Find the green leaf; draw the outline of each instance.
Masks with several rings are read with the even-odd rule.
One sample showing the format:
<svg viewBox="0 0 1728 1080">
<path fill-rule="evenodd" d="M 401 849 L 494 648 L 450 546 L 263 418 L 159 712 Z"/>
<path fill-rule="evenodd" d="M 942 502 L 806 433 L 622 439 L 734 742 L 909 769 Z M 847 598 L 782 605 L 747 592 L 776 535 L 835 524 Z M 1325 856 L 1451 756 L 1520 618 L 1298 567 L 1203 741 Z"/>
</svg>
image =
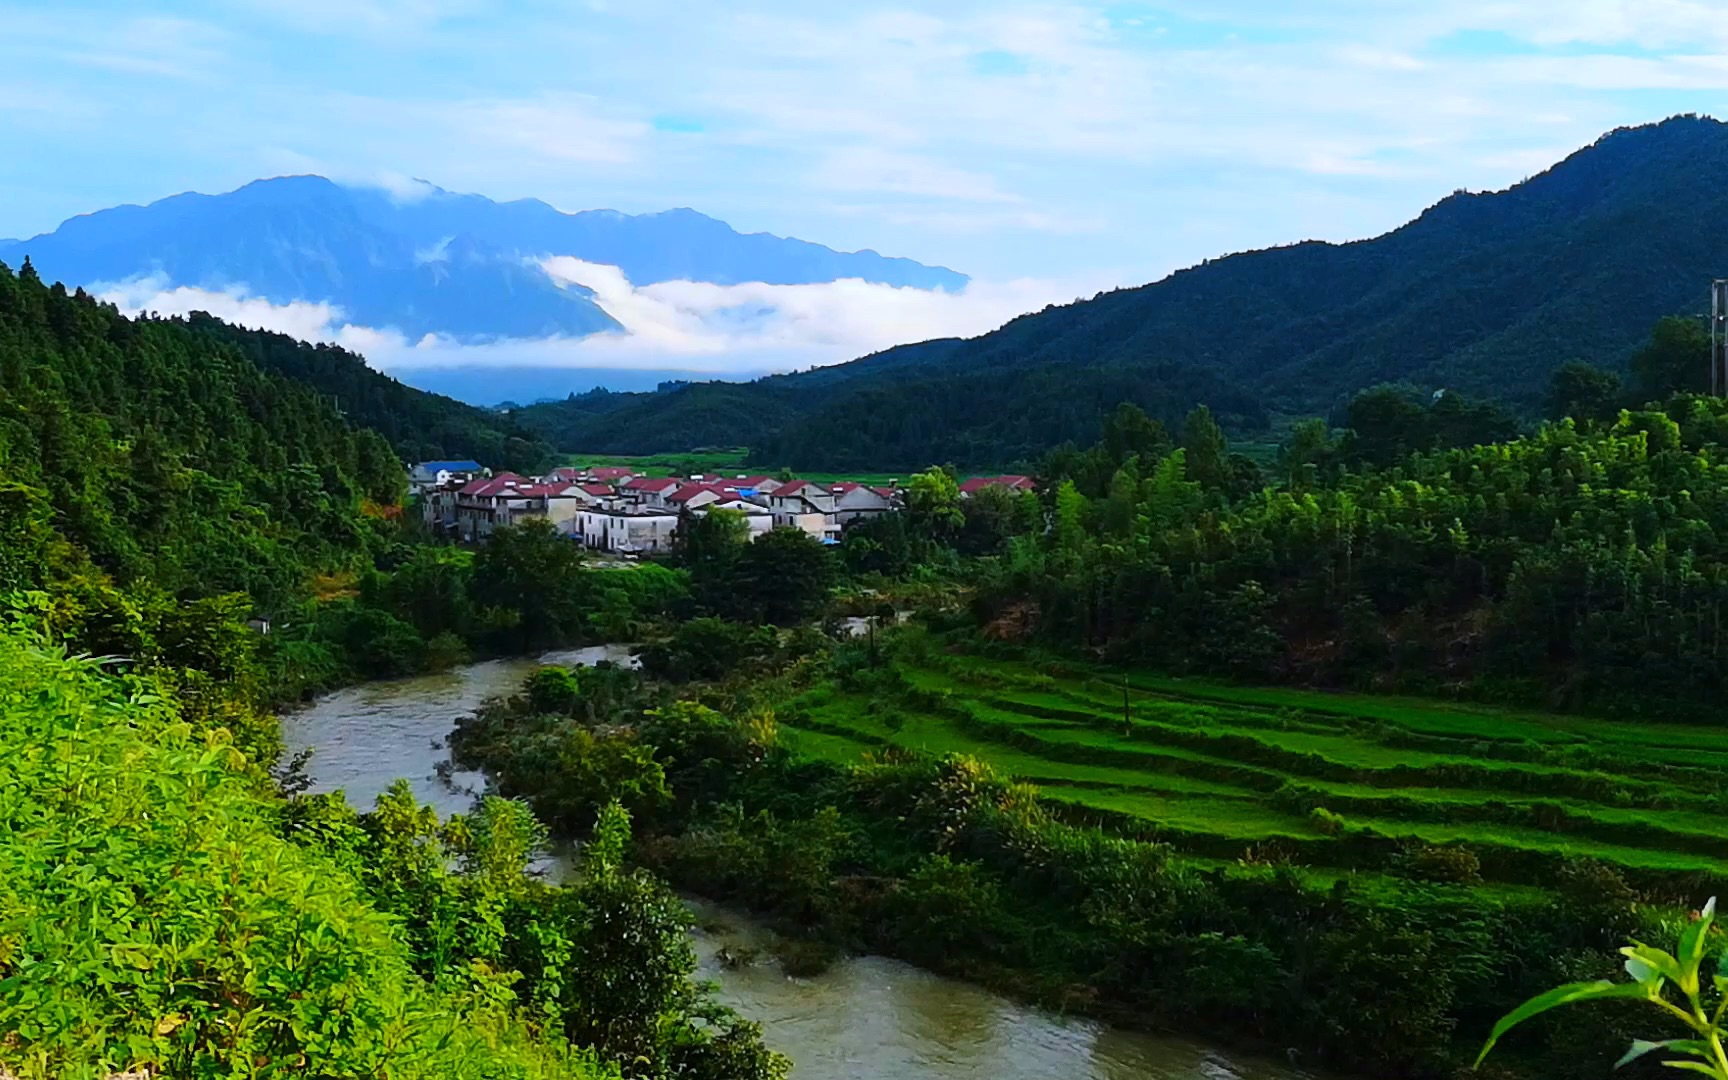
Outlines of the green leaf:
<svg viewBox="0 0 1728 1080">
<path fill-rule="evenodd" d="M 1696 1062 L 1676 1061 L 1667 1061 L 1660 1063 L 1666 1067 L 1697 1072 L 1721 1080 L 1723 1074 L 1713 1066 Z"/>
<path fill-rule="evenodd" d="M 1631 946 L 1622 947 L 1619 951 L 1628 958 L 1625 967 L 1636 982 L 1647 985 L 1657 984 L 1663 978 L 1676 982 L 1681 982 L 1681 973 L 1678 961 L 1666 951 L 1635 941 Z"/>
<path fill-rule="evenodd" d="M 1706 937 L 1714 919 L 1716 900 L 1713 896 L 1705 906 L 1699 918 L 1690 924 L 1683 933 L 1677 951 L 1677 959 L 1680 977 L 1675 980 L 1683 992 L 1695 996 L 1699 989 L 1698 970 L 1703 957 Z"/>
<path fill-rule="evenodd" d="M 1656 1050 L 1665 1049 L 1707 1058 L 1710 1052 L 1708 1044 L 1697 1040 L 1676 1039 L 1659 1041 L 1634 1040 L 1630 1048 L 1623 1057 L 1616 1062 L 1614 1068 L 1618 1069 Z"/>
<path fill-rule="evenodd" d="M 1648 999 L 1654 991 L 1645 983 L 1614 983 L 1604 980 L 1563 985 L 1532 998 L 1502 1018 L 1495 1026 L 1476 1061 L 1478 1067 L 1502 1036 L 1517 1024 L 1559 1006 L 1581 1001 L 1613 999 Z"/>
</svg>

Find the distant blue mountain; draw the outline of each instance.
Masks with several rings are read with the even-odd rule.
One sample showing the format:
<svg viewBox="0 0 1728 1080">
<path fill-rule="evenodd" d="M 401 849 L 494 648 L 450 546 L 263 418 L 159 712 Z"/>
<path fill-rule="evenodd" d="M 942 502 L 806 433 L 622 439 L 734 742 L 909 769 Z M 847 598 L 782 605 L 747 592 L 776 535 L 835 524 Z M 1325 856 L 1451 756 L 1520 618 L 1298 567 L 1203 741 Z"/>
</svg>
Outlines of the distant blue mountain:
<svg viewBox="0 0 1728 1080">
<path fill-rule="evenodd" d="M 953 271 L 866 251 L 845 253 L 800 240 L 737 232 L 725 223 L 685 208 L 635 217 L 606 209 L 567 214 L 535 199 L 499 203 L 477 195 L 454 194 L 428 185 L 412 200 L 399 200 L 378 189 L 342 186 L 317 175 L 260 180 L 223 195 L 180 194 L 144 206 L 126 205 L 70 219 L 53 232 L 24 241 L 0 241 L 0 260 L 16 266 L 27 255 L 45 278 L 86 286 L 158 274 L 174 285 L 220 288 L 238 286 L 273 302 L 330 302 L 353 324 L 397 329 L 411 338 L 438 332 L 464 341 L 582 335 L 621 328 L 581 287 L 562 288 L 543 272 L 536 260 L 556 254 L 619 267 L 637 285 L 680 279 L 717 283 L 805 284 L 852 278 L 899 286 L 958 290 L 969 279 Z"/>
<path fill-rule="evenodd" d="M 664 384 L 706 381 L 721 377 L 712 372 L 673 369 L 583 368 L 470 365 L 390 370 L 389 374 L 412 387 L 484 407 L 493 407 L 509 402 L 524 405 L 547 400 L 562 400 L 570 394 L 582 394 L 597 388 L 618 392 L 652 392 Z M 769 373 L 765 371 L 732 371 L 722 376 L 729 381 L 747 381 Z"/>
</svg>

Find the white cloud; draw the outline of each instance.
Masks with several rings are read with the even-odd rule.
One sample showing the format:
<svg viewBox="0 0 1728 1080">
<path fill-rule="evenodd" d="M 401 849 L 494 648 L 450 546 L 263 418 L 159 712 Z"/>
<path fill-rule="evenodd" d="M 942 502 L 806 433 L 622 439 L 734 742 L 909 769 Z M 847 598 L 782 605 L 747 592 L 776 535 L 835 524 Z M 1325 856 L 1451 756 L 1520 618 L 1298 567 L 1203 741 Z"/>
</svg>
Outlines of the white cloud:
<svg viewBox="0 0 1728 1080">
<path fill-rule="evenodd" d="M 148 312 L 164 316 L 184 316 L 200 310 L 241 326 L 274 330 L 306 341 L 339 342 L 344 332 L 353 329 L 343 322 L 341 309 L 324 302 L 293 301 L 286 304 L 274 304 L 262 298 L 250 296 L 245 285 L 236 285 L 221 291 L 173 285 L 160 275 L 149 275 L 118 283 L 97 283 L 89 291 L 131 315 Z"/>
<path fill-rule="evenodd" d="M 470 346 L 434 336 L 411 342 L 393 330 L 354 326 L 332 305 L 296 302 L 280 306 L 250 295 L 242 285 L 223 292 L 172 285 L 155 276 L 93 290 L 128 313 L 151 311 L 166 315 L 205 311 L 241 325 L 277 330 L 305 340 L 331 342 L 363 354 L 375 368 L 386 370 L 478 365 L 692 370 L 718 374 L 787 370 L 841 362 L 902 343 L 984 333 L 1025 312 L 1094 292 L 1102 283 L 1079 285 L 1036 280 L 973 282 L 957 293 L 846 280 L 808 285 L 718 285 L 680 280 L 635 287 L 618 268 L 560 256 L 545 261 L 546 271 L 563 284 L 583 284 L 627 331 L 573 339 L 512 340 Z"/>
</svg>

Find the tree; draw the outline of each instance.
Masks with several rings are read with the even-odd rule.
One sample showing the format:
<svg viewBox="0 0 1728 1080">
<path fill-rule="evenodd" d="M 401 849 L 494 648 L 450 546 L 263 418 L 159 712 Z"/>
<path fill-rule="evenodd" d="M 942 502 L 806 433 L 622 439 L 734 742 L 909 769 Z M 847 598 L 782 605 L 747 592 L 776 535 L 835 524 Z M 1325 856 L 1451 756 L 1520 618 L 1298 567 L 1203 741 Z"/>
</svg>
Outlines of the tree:
<svg viewBox="0 0 1728 1080">
<path fill-rule="evenodd" d="M 1171 449 L 1170 439 L 1162 423 L 1149 417 L 1140 407 L 1130 402 L 1122 402 L 1106 421 L 1102 432 L 1101 443 L 1113 466 L 1121 466 L 1136 457 L 1148 462 L 1161 457 Z"/>
<path fill-rule="evenodd" d="M 841 555 L 848 568 L 856 573 L 874 573 L 892 576 L 902 575 L 912 567 L 915 557 L 905 513 L 883 513 L 856 519 L 847 525 L 842 536 Z"/>
<path fill-rule="evenodd" d="M 1424 444 L 1428 425 L 1425 411 L 1408 389 L 1384 385 L 1362 390 L 1349 401 L 1345 412 L 1345 425 L 1349 430 L 1343 450 L 1353 460 L 1381 466 L 1393 464 Z"/>
<path fill-rule="evenodd" d="M 503 608 L 511 617 L 501 634 L 516 652 L 552 648 L 579 639 L 583 625 L 584 558 L 581 548 L 546 521 L 530 519 L 518 525 L 497 530 L 474 559 L 473 579 L 476 595 L 483 605 Z"/>
<path fill-rule="evenodd" d="M 958 483 L 950 471 L 937 467 L 932 467 L 912 477 L 905 491 L 905 512 L 913 532 L 925 542 L 947 543 L 964 524 Z"/>
<path fill-rule="evenodd" d="M 750 542 L 749 521 L 741 511 L 714 509 L 700 516 L 687 511 L 682 515 L 675 539 L 675 550 L 690 573 L 692 592 L 697 603 L 706 610 L 723 612 L 732 610 L 732 582 L 738 557 Z"/>
<path fill-rule="evenodd" d="M 1316 485 L 1330 463 L 1335 451 L 1335 445 L 1329 426 L 1322 418 L 1309 418 L 1294 425 L 1279 452 L 1279 465 L 1283 481 L 1295 491 Z"/>
<path fill-rule="evenodd" d="M 1188 415 L 1183 426 L 1182 447 L 1186 453 L 1186 465 L 1189 478 L 1199 483 L 1208 491 L 1221 491 L 1227 489 L 1230 476 L 1228 441 L 1207 406 L 1196 406 Z"/>
<path fill-rule="evenodd" d="M 1710 339 L 1707 327 L 1697 318 L 1671 315 L 1659 321 L 1653 329 L 1649 340 L 1633 357 L 1631 366 L 1638 392 L 1648 399 L 1662 398 L 1673 392 L 1707 393 L 1710 388 Z"/>
<path fill-rule="evenodd" d="M 1011 538 L 1017 534 L 1019 517 L 1018 496 L 1005 487 L 993 484 L 976 492 L 961 504 L 963 523 L 955 539 L 955 546 L 962 554 L 970 556 L 989 556 L 1001 553 Z"/>
<path fill-rule="evenodd" d="M 1548 417 L 1556 420 L 1569 417 L 1578 421 L 1604 421 L 1612 419 L 1617 413 L 1624 397 L 1621 378 L 1613 372 L 1583 362 L 1572 362 L 1557 368 L 1552 375 L 1548 400 Z"/>
<path fill-rule="evenodd" d="M 834 558 L 823 544 L 800 529 L 776 528 L 759 537 L 739 555 L 734 581 L 738 602 L 744 610 L 760 621 L 781 625 L 790 625 L 812 616 L 822 608 L 836 579 L 837 571 Z"/>
</svg>

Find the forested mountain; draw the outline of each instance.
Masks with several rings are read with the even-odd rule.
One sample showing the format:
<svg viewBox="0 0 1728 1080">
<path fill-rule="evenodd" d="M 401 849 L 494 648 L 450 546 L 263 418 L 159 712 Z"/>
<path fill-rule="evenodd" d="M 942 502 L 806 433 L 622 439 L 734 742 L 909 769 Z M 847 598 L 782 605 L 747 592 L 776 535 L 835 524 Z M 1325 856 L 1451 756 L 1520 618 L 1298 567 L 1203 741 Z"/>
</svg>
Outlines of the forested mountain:
<svg viewBox="0 0 1728 1080">
<path fill-rule="evenodd" d="M 704 387 L 613 404 L 620 415 L 599 420 L 557 403 L 524 414 L 568 449 L 666 449 L 686 431 L 657 417 L 758 408 L 764 420 L 734 430 L 764 450 L 764 459 L 799 467 L 845 467 L 871 457 L 893 467 L 940 460 L 955 447 L 969 447 L 963 464 L 1004 465 L 1031 447 L 1096 435 L 1096 416 L 1066 404 L 1100 397 L 1131 398 L 1162 417 L 1200 401 L 1251 420 L 1265 411 L 1325 412 L 1367 385 L 1403 380 L 1430 391 L 1447 387 L 1533 409 L 1555 368 L 1575 359 L 1621 370 L 1657 318 L 1706 308 L 1708 280 L 1728 274 L 1728 241 L 1708 225 L 1728 211 L 1728 196 L 1713 179 L 1728 170 L 1728 124 L 1685 117 L 1611 133 L 1538 176 L 1501 193 L 1456 193 L 1391 234 L 1348 244 L 1311 242 L 1213 260 L 1153 284 L 1027 315 L 976 339 L 905 346 L 830 369 L 758 381 L 745 396 Z M 1220 386 L 1254 400 L 1252 407 L 1211 397 Z M 693 427 L 686 442 L 714 441 L 705 427 Z M 860 435 L 837 426 L 838 418 L 878 433 Z"/>
<path fill-rule="evenodd" d="M 86 562 L 124 587 L 190 600 L 244 591 L 266 610 L 295 596 L 312 572 L 354 560 L 366 547 L 364 505 L 398 503 L 403 492 L 402 465 L 383 436 L 347 424 L 323 393 L 296 380 L 261 370 L 218 331 L 174 320 L 130 319 L 83 294 L 44 284 L 28 264 L 18 274 L 0 266 L 0 534 L 0 593 L 43 586 L 46 576 L 86 577 Z M 85 600 L 101 593 L 92 579 Z M 112 613 L 85 613 L 103 621 Z"/>
<path fill-rule="evenodd" d="M 362 358 L 335 345 L 306 343 L 282 334 L 240 327 L 201 313 L 194 313 L 187 322 L 191 329 L 237 349 L 261 369 L 281 375 L 319 391 L 352 425 L 372 429 L 387 438 L 403 461 L 475 459 L 492 467 L 530 473 L 539 471 L 551 458 L 553 448 L 540 436 L 505 415 L 411 387 L 368 366 Z"/>
<path fill-rule="evenodd" d="M 70 219 L 53 232 L 27 240 L 0 241 L 0 258 L 16 266 L 27 255 L 45 276 L 85 287 L 154 273 L 174 285 L 220 288 L 244 286 L 248 293 L 281 304 L 296 301 L 331 303 L 353 324 L 398 330 L 413 339 L 433 332 L 464 340 L 582 335 L 621 329 L 582 286 L 561 287 L 535 262 L 556 254 L 617 266 L 636 284 L 683 279 L 724 284 L 757 281 L 784 285 L 851 278 L 926 288 L 960 288 L 966 276 L 869 251 L 846 253 L 794 239 L 738 233 L 725 223 L 684 208 L 638 217 L 605 210 L 566 214 L 537 199 L 498 203 L 477 195 L 458 195 L 427 185 L 411 199 L 394 198 L 381 190 L 344 186 L 314 175 L 261 180 L 221 195 L 183 193 L 143 206 L 122 206 Z"/>
</svg>

